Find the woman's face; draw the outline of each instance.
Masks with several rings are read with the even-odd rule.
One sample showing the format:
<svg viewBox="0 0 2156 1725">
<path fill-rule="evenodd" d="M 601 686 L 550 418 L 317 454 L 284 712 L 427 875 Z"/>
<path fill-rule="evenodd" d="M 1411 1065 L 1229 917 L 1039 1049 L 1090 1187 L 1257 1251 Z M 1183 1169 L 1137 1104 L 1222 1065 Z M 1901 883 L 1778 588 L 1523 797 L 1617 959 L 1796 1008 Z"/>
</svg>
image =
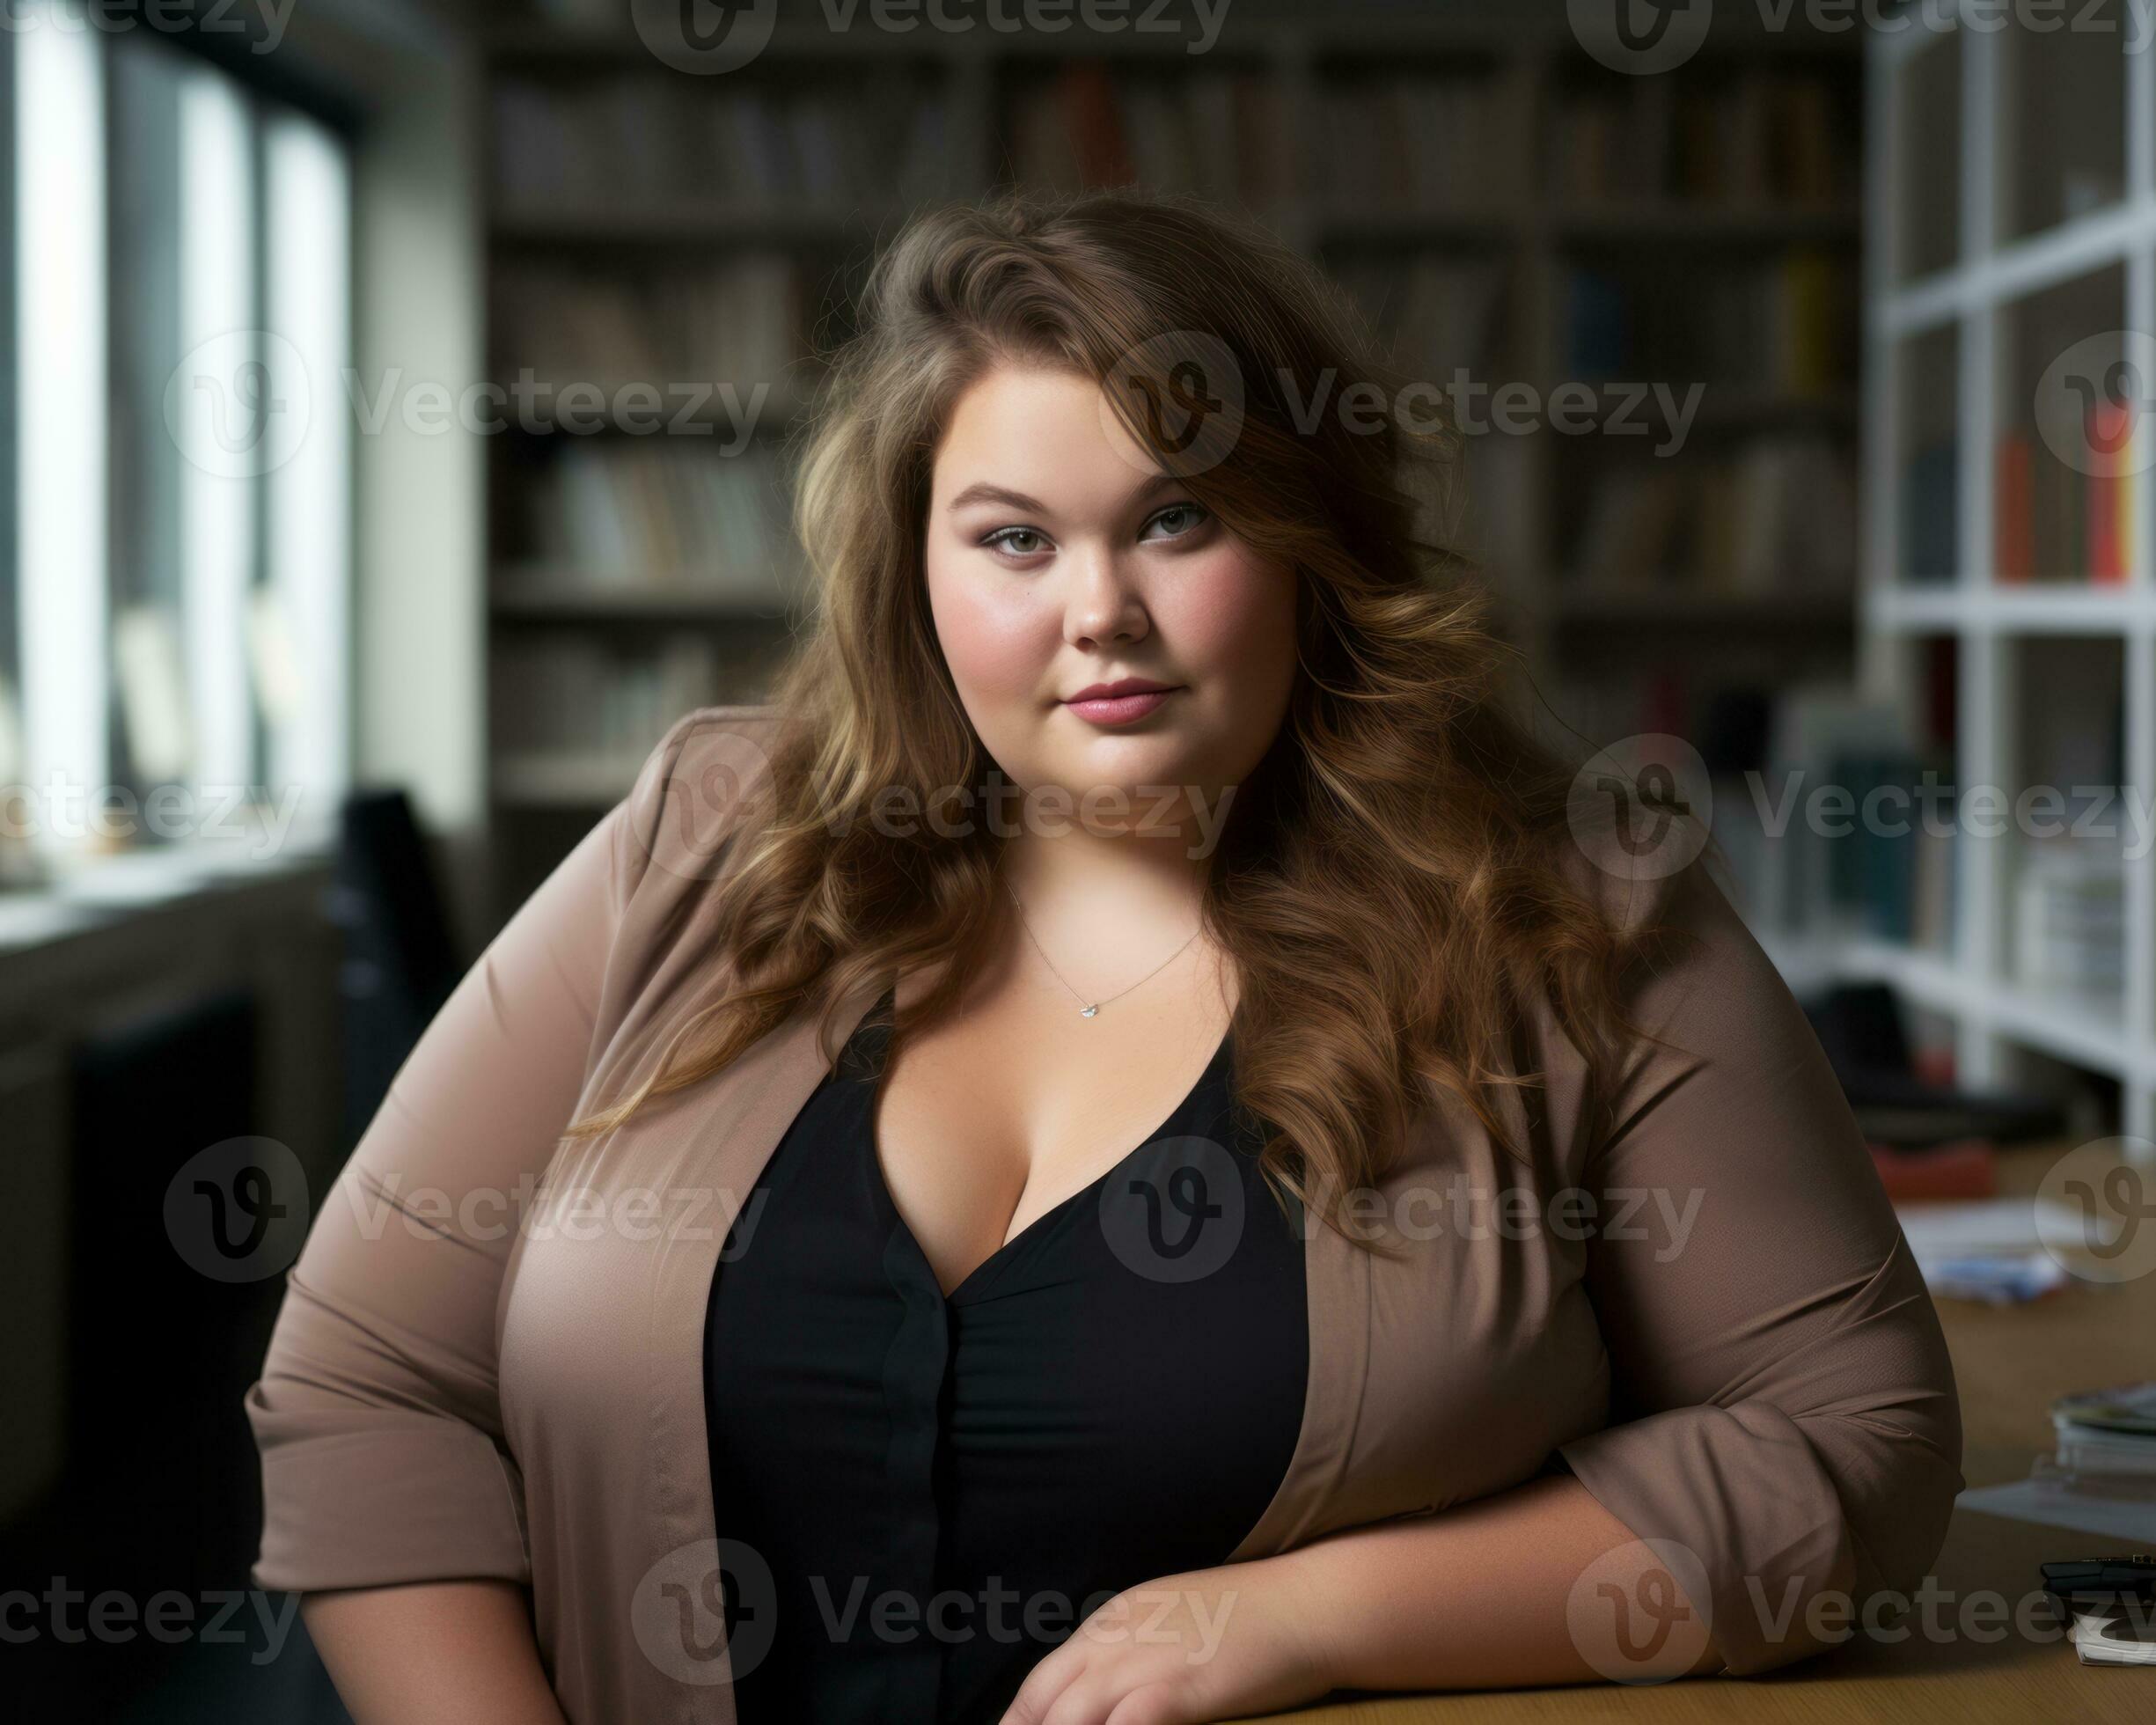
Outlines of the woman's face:
<svg viewBox="0 0 2156 1725">
<path fill-rule="evenodd" d="M 998 365 L 959 398 L 935 455 L 924 562 L 934 621 L 959 695 L 976 730 L 1007 778 L 1028 791 L 1054 784 L 1078 799 L 1097 787 L 1116 787 L 1129 802 L 1098 801 L 1089 821 L 1097 831 L 1182 824 L 1192 786 L 1210 804 L 1221 786 L 1241 782 L 1262 758 L 1284 718 L 1295 666 L 1294 570 L 1265 564 L 1156 464 L 1108 410 L 1099 385 L 1080 372 Z M 1072 701 L 1089 686 L 1132 679 L 1164 686 L 1168 694 L 1103 707 Z"/>
</svg>

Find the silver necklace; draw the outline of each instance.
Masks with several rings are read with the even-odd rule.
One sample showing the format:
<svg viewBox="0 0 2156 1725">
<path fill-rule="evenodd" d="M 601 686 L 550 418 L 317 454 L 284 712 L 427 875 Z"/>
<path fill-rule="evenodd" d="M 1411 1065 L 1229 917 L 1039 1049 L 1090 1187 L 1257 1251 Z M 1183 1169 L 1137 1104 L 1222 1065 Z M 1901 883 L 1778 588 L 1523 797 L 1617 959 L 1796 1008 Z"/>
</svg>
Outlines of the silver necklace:
<svg viewBox="0 0 2156 1725">
<path fill-rule="evenodd" d="M 1096 1002 L 1088 1002 L 1084 996 L 1073 987 L 1054 965 L 1031 929 L 1015 890 L 1006 878 L 1003 883 L 1016 908 L 1022 925 L 1050 970 L 1079 1002 L 1081 1017 L 1089 1019 L 1096 1017 L 1101 1006 L 1132 991 L 1162 970 L 1192 943 L 1202 929 L 1203 923 L 1172 953 L 1151 972 L 1126 988 Z"/>
</svg>

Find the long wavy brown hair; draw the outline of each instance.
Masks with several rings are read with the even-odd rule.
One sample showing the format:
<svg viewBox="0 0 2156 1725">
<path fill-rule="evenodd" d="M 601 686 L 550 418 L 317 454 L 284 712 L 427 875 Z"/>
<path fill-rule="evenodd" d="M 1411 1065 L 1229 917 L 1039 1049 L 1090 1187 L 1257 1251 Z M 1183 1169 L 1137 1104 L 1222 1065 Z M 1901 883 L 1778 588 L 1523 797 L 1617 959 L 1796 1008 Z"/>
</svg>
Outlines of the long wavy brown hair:
<svg viewBox="0 0 2156 1725">
<path fill-rule="evenodd" d="M 1382 1178 L 1437 1089 L 1462 1098 L 1500 1146 L 1524 1156 L 1502 1093 L 1538 1090 L 1543 1075 L 1519 1069 L 1517 1031 L 1529 1002 L 1546 999 L 1604 1095 L 1628 1040 L 1646 1036 L 1623 1010 L 1625 969 L 1661 928 L 1622 928 L 1566 861 L 1575 771 L 1506 705 L 1519 654 L 1492 628 L 1488 588 L 1432 522 L 1457 497 L 1458 433 L 1390 415 L 1309 411 L 1316 396 L 1397 402 L 1407 379 L 1342 289 L 1258 224 L 1187 198 L 1119 189 L 942 204 L 914 214 L 872 263 L 857 331 L 826 356 L 829 385 L 791 445 L 795 526 L 818 604 L 774 686 L 769 809 L 714 882 L 729 987 L 692 1020 L 634 1093 L 571 1127 L 571 1136 L 608 1130 L 652 1098 L 697 1083 L 807 1007 L 820 1009 L 823 1053 L 836 1057 L 835 1007 L 858 987 L 945 962 L 940 983 L 891 1024 L 890 1053 L 951 1013 L 1012 925 L 995 870 L 1001 839 L 964 816 L 954 787 L 984 794 L 994 765 L 969 722 L 939 646 L 925 591 L 923 551 L 935 451 L 960 394 L 999 363 L 1061 368 L 1093 378 L 1138 442 L 1253 550 L 1296 570 L 1299 664 L 1284 724 L 1254 774 L 1236 789 L 1202 896 L 1204 927 L 1236 967 L 1235 1117 L 1260 1129 L 1265 1176 L 1336 1229 L 1347 1196 Z M 926 818 L 899 834 L 871 806 L 894 787 L 963 830 L 941 837 Z M 1163 415 L 1159 403 L 1220 402 L 1236 387 L 1242 411 Z"/>
</svg>

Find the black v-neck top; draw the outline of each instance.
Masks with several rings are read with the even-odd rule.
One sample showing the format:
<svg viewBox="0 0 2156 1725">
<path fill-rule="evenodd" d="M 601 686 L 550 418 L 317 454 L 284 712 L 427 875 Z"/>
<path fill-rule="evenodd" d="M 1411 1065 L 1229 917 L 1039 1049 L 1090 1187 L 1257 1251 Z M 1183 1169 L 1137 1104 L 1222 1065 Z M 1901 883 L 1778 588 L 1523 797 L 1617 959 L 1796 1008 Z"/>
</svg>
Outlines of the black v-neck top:
<svg viewBox="0 0 2156 1725">
<path fill-rule="evenodd" d="M 887 988 L 774 1150 L 725 1242 L 706 1315 L 705 1390 L 736 1710 L 742 1725 L 995 1721 L 1030 1669 L 1108 1597 L 1125 1587 L 1223 1562 L 1258 1522 L 1280 1486 L 1302 1425 L 1309 1348 L 1302 1209 L 1290 1196 L 1288 1218 L 1258 1171 L 1258 1134 L 1230 1119 L 1228 1038 L 1177 1109 L 1124 1159 L 999 1247 L 946 1296 L 884 1183 L 871 1131 L 893 993 Z"/>
</svg>

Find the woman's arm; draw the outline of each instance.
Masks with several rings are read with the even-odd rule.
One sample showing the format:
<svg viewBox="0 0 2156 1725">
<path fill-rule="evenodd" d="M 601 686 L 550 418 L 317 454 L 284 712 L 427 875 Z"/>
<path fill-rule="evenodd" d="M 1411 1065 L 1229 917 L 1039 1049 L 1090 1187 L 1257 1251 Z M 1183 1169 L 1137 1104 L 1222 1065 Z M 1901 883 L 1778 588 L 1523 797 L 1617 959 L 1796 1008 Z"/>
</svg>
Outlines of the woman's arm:
<svg viewBox="0 0 2156 1725">
<path fill-rule="evenodd" d="M 1626 1007 L 1670 1046 L 1643 1044 L 1630 1055 L 1580 1168 L 1588 1210 L 1582 1274 L 1609 1357 L 1610 1423 L 1559 1445 L 1543 1479 L 1434 1516 L 1382 1524 L 1311 1546 L 1308 1567 L 1343 1592 L 1320 1606 L 1345 1648 L 1340 1683 L 1373 1688 L 1438 1682 L 1544 1682 L 1620 1672 L 1666 1622 L 1662 1656 L 1749 1676 L 1808 1655 L 1837 1641 L 1869 1600 L 1904 1604 L 1938 1551 L 1962 1480 L 1959 1404 L 1941 1327 L 1850 1109 L 1807 1017 L 1701 861 L 1663 880 L 1608 884 L 1627 919 L 1650 915 L 1683 933 L 1628 980 Z"/>
<path fill-rule="evenodd" d="M 1597 1200 L 1582 1270 L 1610 1362 L 1609 1423 L 1558 1446 L 1556 1458 L 1637 1538 L 1667 1542 L 1694 1571 L 1718 1648 L 1736 1676 L 1764 1671 L 1833 1645 L 1837 1608 L 1907 1600 L 1940 1550 L 1962 1479 L 1961 1414 L 1950 1358 L 1936 1311 L 1847 1102 L 1808 1018 L 1700 859 L 1667 879 L 1612 887 L 1618 899 L 1693 936 L 1657 958 L 1627 995 L 1637 1021 L 1676 1046 L 1643 1047 L 1617 1083 L 1580 1178 Z"/>
<path fill-rule="evenodd" d="M 545 1677 L 524 1589 L 500 1581 L 473 1581 L 314 1592 L 303 1595 L 299 1608 L 308 1633 L 356 1725 L 455 1725 L 481 1718 L 510 1725 L 565 1725 L 563 1714 Z"/>
<path fill-rule="evenodd" d="M 1649 1682 L 1718 1670 L 1723 1661 L 1683 1582 L 1573 1478 L 1547 1475 L 1452 1509 L 1346 1529 L 1272 1557 L 1160 1578 L 1118 1594 L 1032 1669 L 1002 1719 L 1012 1725 L 1103 1725 L 1113 1714 L 1159 1725 L 1192 1725 L 1308 1704 L 1337 1689 L 1440 1691 L 1617 1681 Z"/>
<path fill-rule="evenodd" d="M 1402 1518 L 1335 1533 L 1270 1560 L 1306 1618 L 1319 1693 L 1333 1688 L 1433 1690 L 1498 1688 L 1601 1681 L 1645 1682 L 1719 1671 L 1723 1659 L 1686 1589 L 1696 1578 L 1680 1577 L 1573 1478 L 1547 1475 L 1446 1512 Z"/>
<path fill-rule="evenodd" d="M 422 1034 L 322 1203 L 293 1267 L 259 1377 L 244 1399 L 262 1462 L 264 1525 L 253 1585 L 301 1593 L 349 1706 L 383 1719 L 492 1716 L 493 1704 L 458 1710 L 453 1698 L 509 1692 L 538 1699 L 548 1692 L 524 1592 L 532 1579 L 522 1476 L 504 1437 L 494 1332 L 504 1270 L 531 1198 L 574 1110 L 589 1068 L 617 928 L 646 870 L 678 754 L 699 716 L 678 723 L 649 757 L 632 794 L 594 826 L 494 938 Z M 431 1628 L 420 1621 L 432 1602 L 454 1605 Z M 406 1708 L 406 1690 L 429 1699 L 424 1714 Z"/>
</svg>

